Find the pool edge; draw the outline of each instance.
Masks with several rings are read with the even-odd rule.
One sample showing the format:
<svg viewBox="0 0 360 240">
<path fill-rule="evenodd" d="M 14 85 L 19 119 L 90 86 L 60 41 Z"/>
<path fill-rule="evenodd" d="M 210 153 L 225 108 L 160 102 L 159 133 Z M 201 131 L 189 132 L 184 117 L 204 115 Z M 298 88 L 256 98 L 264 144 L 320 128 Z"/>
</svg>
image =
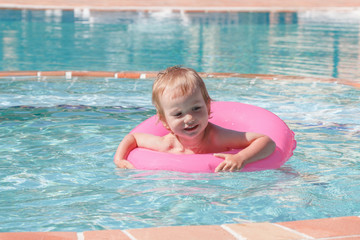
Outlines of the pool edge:
<svg viewBox="0 0 360 240">
<path fill-rule="evenodd" d="M 55 239 L 84 240 L 107 239 L 132 240 L 182 239 L 196 239 L 200 240 L 223 239 L 268 239 L 266 240 L 276 239 L 360 239 L 360 216 L 345 216 L 343 217 L 305 220 L 274 223 L 265 222 L 255 223 L 240 223 L 217 225 L 178 226 L 169 226 L 150 228 L 105 230 L 76 232 L 0 232 L 0 240 L 12 240 L 23 239 L 27 240 L 38 239 Z"/>
<path fill-rule="evenodd" d="M 63 77 L 66 79 L 70 79 L 73 77 L 99 77 L 121 79 L 119 78 L 138 79 L 151 79 L 156 77 L 158 72 L 152 71 L 77 71 L 66 70 L 62 71 L 0 71 L 0 77 Z M 290 75 L 270 74 L 250 74 L 246 73 L 226 72 L 199 72 L 200 76 L 204 78 L 251 78 L 276 81 L 276 80 L 299 81 L 304 81 L 311 82 L 315 81 L 322 82 L 328 82 L 351 86 L 355 88 L 360 88 L 360 82 L 355 81 L 355 80 L 339 78 L 332 78 L 309 76 L 294 76 Z"/>
<path fill-rule="evenodd" d="M 29 10 L 61 10 L 65 11 L 82 10 L 112 12 L 169 12 L 192 13 L 207 13 L 212 12 L 216 13 L 221 12 L 293 12 L 316 11 L 339 11 L 343 12 L 360 10 L 360 4 L 353 0 L 346 4 L 341 3 L 340 0 L 332 4 L 321 3 L 293 4 L 266 4 L 266 1 L 260 2 L 253 4 L 246 4 L 239 2 L 229 2 L 210 5 L 206 1 L 202 4 L 186 3 L 179 3 L 175 4 L 167 2 L 161 4 L 157 3 L 145 3 L 138 2 L 132 5 L 124 4 L 120 2 L 115 2 L 99 4 L 96 2 L 91 0 L 86 3 L 77 3 L 65 2 L 61 4 L 55 3 L 51 3 L 51 1 L 42 1 L 36 0 L 30 4 L 22 2 L 8 3 L 10 2 L 0 0 L 0 9 Z"/>
</svg>

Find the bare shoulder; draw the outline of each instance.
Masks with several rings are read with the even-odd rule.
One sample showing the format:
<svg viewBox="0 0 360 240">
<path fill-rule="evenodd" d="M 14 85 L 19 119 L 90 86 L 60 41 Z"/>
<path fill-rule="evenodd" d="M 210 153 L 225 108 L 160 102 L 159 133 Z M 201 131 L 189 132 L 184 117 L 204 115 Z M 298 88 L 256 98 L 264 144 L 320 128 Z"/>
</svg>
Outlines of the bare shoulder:
<svg viewBox="0 0 360 240">
<path fill-rule="evenodd" d="M 136 140 L 137 144 L 138 147 L 150 149 L 156 151 L 166 152 L 170 147 L 171 149 L 171 136 L 167 136 L 170 134 L 163 136 L 158 136 L 150 134 L 142 133 L 134 133 L 133 135 Z"/>
<path fill-rule="evenodd" d="M 211 123 L 209 123 L 209 134 L 214 137 L 222 139 L 230 138 L 235 137 L 244 137 L 246 133 L 225 128 L 222 127 Z"/>
<path fill-rule="evenodd" d="M 211 126 L 209 136 L 216 145 L 220 145 L 227 148 L 231 149 L 232 148 L 242 148 L 248 145 L 248 142 L 246 137 L 247 133 L 246 132 L 242 132 L 229 129 L 213 124 L 211 124 Z"/>
<path fill-rule="evenodd" d="M 246 147 L 252 143 L 255 140 L 259 138 L 268 137 L 263 134 L 252 132 L 244 132 L 223 128 L 219 126 L 213 124 L 213 138 L 218 144 L 229 147 L 230 148 L 242 148 Z"/>
</svg>

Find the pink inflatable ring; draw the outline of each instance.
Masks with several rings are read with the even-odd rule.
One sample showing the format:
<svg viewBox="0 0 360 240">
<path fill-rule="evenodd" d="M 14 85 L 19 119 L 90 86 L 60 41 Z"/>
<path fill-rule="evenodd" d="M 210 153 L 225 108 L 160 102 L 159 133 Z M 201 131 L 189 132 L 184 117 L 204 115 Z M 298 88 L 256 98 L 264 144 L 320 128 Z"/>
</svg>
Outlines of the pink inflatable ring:
<svg viewBox="0 0 360 240">
<path fill-rule="evenodd" d="M 244 132 L 255 132 L 267 135 L 275 141 L 276 145 L 276 149 L 273 154 L 266 158 L 246 165 L 241 171 L 255 171 L 271 169 L 276 169 L 283 165 L 293 154 L 296 144 L 293 133 L 281 119 L 271 112 L 262 108 L 256 106 L 235 102 L 212 102 L 211 109 L 212 113 L 209 121 L 222 127 Z M 213 172 L 223 159 L 214 157 L 212 153 L 206 154 L 174 154 L 159 152 L 141 148 L 136 148 L 129 153 L 128 160 L 132 163 L 136 169 L 145 170 L 163 170 L 194 173 L 207 172 Z M 139 132 L 152 134 L 160 136 L 166 135 L 168 132 L 158 120 L 157 116 L 152 116 L 133 129 L 131 132 Z M 235 152 L 240 150 L 234 150 L 230 152 Z"/>
</svg>

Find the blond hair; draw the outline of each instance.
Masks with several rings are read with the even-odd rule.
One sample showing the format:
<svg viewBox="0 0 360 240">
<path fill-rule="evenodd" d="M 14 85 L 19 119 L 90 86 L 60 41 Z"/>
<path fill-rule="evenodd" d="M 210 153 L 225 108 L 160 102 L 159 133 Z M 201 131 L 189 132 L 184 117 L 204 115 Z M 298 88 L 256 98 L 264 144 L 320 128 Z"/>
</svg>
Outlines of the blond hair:
<svg viewBox="0 0 360 240">
<path fill-rule="evenodd" d="M 200 88 L 203 97 L 208 109 L 210 115 L 210 105 L 211 99 L 206 88 L 205 84 L 203 80 L 196 71 L 190 68 L 186 68 L 178 66 L 168 68 L 164 71 L 158 73 L 156 80 L 154 82 L 152 92 L 152 103 L 156 108 L 160 118 L 160 120 L 164 120 L 164 113 L 161 105 L 160 98 L 166 89 L 170 89 L 174 91 L 173 96 L 174 98 L 188 95 L 194 92 L 198 88 Z"/>
</svg>

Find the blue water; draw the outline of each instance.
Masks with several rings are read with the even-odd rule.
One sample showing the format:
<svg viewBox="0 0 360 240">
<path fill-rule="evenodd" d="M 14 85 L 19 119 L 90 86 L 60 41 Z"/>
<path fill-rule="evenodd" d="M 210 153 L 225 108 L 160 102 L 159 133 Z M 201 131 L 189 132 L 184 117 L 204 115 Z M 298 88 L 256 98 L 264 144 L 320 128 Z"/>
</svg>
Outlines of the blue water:
<svg viewBox="0 0 360 240">
<path fill-rule="evenodd" d="M 2 77 L 0 84 L 0 231 L 80 231 L 98 229 L 123 229 L 155 226 L 217 224 L 251 221 L 268 221 L 272 222 L 355 215 L 360 215 L 359 199 L 360 185 L 360 90 L 353 87 L 320 81 L 247 79 L 243 78 L 205 78 L 211 98 L 222 101 L 238 101 L 263 107 L 279 115 L 295 133 L 298 146 L 293 156 L 281 169 L 249 173 L 192 174 L 160 171 L 123 170 L 115 168 L 112 159 L 119 142 L 137 124 L 155 113 L 150 101 L 152 80 L 140 80 L 105 78 L 72 78 Z M 22 11 L 3 11 L 0 16 L 1 48 L 1 70 L 152 70 L 156 71 L 173 64 L 182 64 L 204 71 L 238 72 L 348 78 L 358 82 L 359 22 L 356 17 L 337 17 L 335 13 L 317 18 L 312 15 L 279 14 L 277 23 L 270 19 L 270 14 L 189 14 L 101 13 Z M 339 44 L 327 45 L 335 39 Z"/>
<path fill-rule="evenodd" d="M 134 12 L 93 12 L 87 13 L 79 11 L 24 11 L 2 10 L 0 16 L 0 31 L 2 42 L 0 46 L 0 70 L 36 70 L 40 71 L 67 70 L 118 71 L 158 71 L 169 66 L 181 64 L 205 72 L 230 72 L 329 77 L 359 79 L 360 29 L 359 31 L 360 18 L 357 12 L 340 13 L 332 12 L 272 13 L 213 13 L 205 14 L 197 13 L 187 14 L 159 12 L 152 13 Z"/>
</svg>

